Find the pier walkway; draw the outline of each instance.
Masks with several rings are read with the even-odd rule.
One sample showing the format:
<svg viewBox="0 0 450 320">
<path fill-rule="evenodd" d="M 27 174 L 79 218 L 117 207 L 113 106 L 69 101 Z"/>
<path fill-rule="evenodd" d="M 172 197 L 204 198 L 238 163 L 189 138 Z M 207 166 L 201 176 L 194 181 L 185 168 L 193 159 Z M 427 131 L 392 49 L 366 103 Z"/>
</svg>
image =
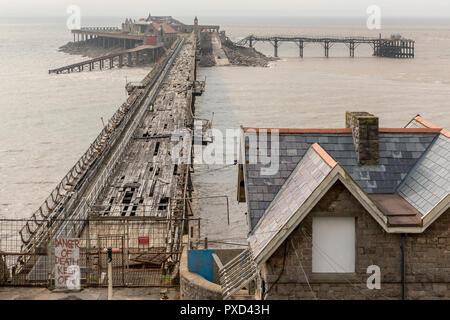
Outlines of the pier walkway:
<svg viewBox="0 0 450 320">
<path fill-rule="evenodd" d="M 79 238 L 81 278 L 84 285 L 104 285 L 102 278 L 107 266 L 105 248 L 116 248 L 114 253 L 113 280 L 115 286 L 164 286 L 173 284 L 171 274 L 176 270 L 181 253 L 182 239 L 188 223 L 190 213 L 191 185 L 190 170 L 191 166 L 194 114 L 196 74 L 196 38 L 192 35 L 174 43 L 155 67 L 131 93 L 127 101 L 117 111 L 85 154 L 63 179 L 40 208 L 24 224 L 19 233 L 19 239 L 12 238 L 0 247 L 5 262 L 10 271 L 11 279 L 2 280 L 11 285 L 51 285 L 55 266 L 53 261 L 52 244 L 55 239 L 66 238 Z M 5 233 L 5 224 L 9 221 L 1 221 L 0 227 Z"/>
<path fill-rule="evenodd" d="M 128 66 L 135 66 L 145 62 L 156 62 L 165 50 L 163 44 L 157 45 L 144 45 L 131 49 L 118 52 L 87 60 L 79 63 L 73 64 L 58 68 L 49 70 L 49 74 L 55 73 L 56 74 L 76 72 L 81 72 L 86 70 L 91 71 L 96 69 L 101 70 L 107 68 L 111 69 L 115 67 L 121 68 L 125 65 Z"/>
<path fill-rule="evenodd" d="M 349 48 L 349 57 L 355 57 L 355 49 L 362 44 L 369 44 L 373 49 L 373 55 L 379 57 L 402 58 L 414 58 L 415 43 L 413 40 L 400 38 L 394 38 L 386 39 L 370 37 L 321 37 L 299 36 L 259 36 L 251 35 L 238 42 L 239 45 L 253 47 L 258 42 L 267 42 L 272 44 L 274 48 L 274 57 L 278 57 L 278 53 L 279 47 L 282 42 L 288 42 L 297 44 L 299 48 L 299 56 L 303 58 L 305 45 L 309 43 L 318 43 L 322 45 L 324 49 L 324 53 L 325 57 L 329 57 L 330 49 L 336 44 L 343 44 Z"/>
</svg>

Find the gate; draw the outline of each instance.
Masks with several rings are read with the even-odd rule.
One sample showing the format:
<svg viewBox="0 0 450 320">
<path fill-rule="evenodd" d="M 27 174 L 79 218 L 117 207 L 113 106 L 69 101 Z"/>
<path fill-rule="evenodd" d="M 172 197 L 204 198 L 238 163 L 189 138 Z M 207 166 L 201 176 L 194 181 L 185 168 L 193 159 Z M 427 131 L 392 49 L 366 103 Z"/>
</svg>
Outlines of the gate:
<svg viewBox="0 0 450 320">
<path fill-rule="evenodd" d="M 35 246 L 33 251 L 26 250 L 28 245 L 22 242 L 19 232 L 29 220 L 0 219 L 0 286 L 30 286 L 53 287 L 55 271 L 54 239 L 66 237 L 79 239 L 79 260 L 81 287 L 103 287 L 108 285 L 107 276 L 108 265 L 107 256 L 107 249 L 112 248 L 113 287 L 151 287 L 176 286 L 174 271 L 181 255 L 181 244 L 167 239 L 182 238 L 182 228 L 172 228 L 175 224 L 173 220 L 163 218 L 135 217 L 120 217 L 118 218 L 99 218 L 83 220 L 64 220 L 64 225 L 71 231 L 58 230 L 57 236 L 51 232 L 46 240 Z M 56 221 L 43 220 L 38 222 L 33 218 L 33 223 L 45 225 L 53 225 Z M 73 229 L 80 230 L 78 234 L 73 233 Z"/>
</svg>

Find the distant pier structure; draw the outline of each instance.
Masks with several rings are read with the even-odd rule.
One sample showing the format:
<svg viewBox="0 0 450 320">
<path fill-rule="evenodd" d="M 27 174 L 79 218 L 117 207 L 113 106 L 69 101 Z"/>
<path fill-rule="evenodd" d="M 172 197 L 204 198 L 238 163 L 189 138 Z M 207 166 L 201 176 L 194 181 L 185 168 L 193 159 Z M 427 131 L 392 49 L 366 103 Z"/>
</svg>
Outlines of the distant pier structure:
<svg viewBox="0 0 450 320">
<path fill-rule="evenodd" d="M 74 44 L 79 46 L 88 45 L 105 49 L 109 49 L 112 53 L 73 64 L 48 70 L 50 74 L 58 74 L 118 68 L 136 66 L 147 63 L 155 63 L 162 57 L 165 51 L 173 45 L 178 39 L 184 35 L 193 33 L 195 31 L 197 37 L 203 34 L 219 32 L 221 26 L 215 25 L 199 25 L 197 17 L 192 25 L 185 24 L 169 16 L 152 16 L 151 14 L 146 18 L 140 19 L 136 21 L 128 18 L 122 23 L 121 28 L 115 27 L 84 27 L 72 30 Z"/>
<path fill-rule="evenodd" d="M 309 43 L 318 43 L 322 45 L 324 49 L 324 56 L 328 58 L 330 54 L 330 49 L 337 44 L 343 44 L 349 48 L 349 57 L 355 57 L 355 49 L 362 44 L 369 44 L 373 49 L 373 55 L 379 57 L 400 58 L 398 59 L 409 58 L 414 58 L 415 45 L 415 41 L 410 39 L 405 39 L 398 35 L 394 35 L 387 39 L 370 37 L 320 37 L 298 36 L 259 36 L 251 35 L 238 42 L 239 45 L 253 47 L 258 42 L 268 42 L 272 44 L 274 48 L 274 57 L 278 57 L 279 47 L 281 43 L 286 42 L 295 43 L 299 48 L 299 56 L 303 59 L 305 45 Z"/>
</svg>

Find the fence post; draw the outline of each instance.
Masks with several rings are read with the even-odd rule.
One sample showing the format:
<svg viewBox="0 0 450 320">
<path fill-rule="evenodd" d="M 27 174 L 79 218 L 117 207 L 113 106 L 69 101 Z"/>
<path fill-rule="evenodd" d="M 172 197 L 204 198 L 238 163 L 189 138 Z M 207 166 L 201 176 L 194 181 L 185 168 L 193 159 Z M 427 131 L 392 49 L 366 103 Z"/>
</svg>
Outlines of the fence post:
<svg viewBox="0 0 450 320">
<path fill-rule="evenodd" d="M 47 288 L 51 287 L 52 283 L 52 265 L 54 265 L 55 259 L 53 253 L 52 247 L 54 247 L 54 240 L 51 240 L 47 242 L 46 259 L 45 258 L 46 263 L 45 264 L 45 268 L 47 272 Z"/>
<path fill-rule="evenodd" d="M 123 235 L 122 238 L 122 270 L 122 285 L 125 286 L 125 247 L 125 239 Z"/>
<path fill-rule="evenodd" d="M 86 222 L 87 234 L 87 242 L 86 247 L 87 247 L 85 252 L 86 256 L 86 285 L 88 285 L 91 281 L 90 276 L 91 272 L 90 268 L 91 268 L 90 249 L 91 245 L 90 240 L 91 242 L 90 235 L 90 218 L 88 217 Z"/>
<path fill-rule="evenodd" d="M 110 247 L 108 250 L 108 300 L 112 300 L 113 293 L 113 289 L 112 280 L 113 282 L 112 275 L 112 250 Z"/>
</svg>

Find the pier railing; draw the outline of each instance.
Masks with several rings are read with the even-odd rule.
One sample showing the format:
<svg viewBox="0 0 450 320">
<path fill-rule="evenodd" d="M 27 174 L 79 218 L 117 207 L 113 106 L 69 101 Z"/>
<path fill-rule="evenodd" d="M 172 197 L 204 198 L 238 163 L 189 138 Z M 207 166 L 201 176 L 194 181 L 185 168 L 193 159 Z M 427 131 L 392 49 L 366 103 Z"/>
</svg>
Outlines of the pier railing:
<svg viewBox="0 0 450 320">
<path fill-rule="evenodd" d="M 79 30 L 84 31 L 120 31 L 120 28 L 116 27 L 83 27 Z"/>
</svg>

